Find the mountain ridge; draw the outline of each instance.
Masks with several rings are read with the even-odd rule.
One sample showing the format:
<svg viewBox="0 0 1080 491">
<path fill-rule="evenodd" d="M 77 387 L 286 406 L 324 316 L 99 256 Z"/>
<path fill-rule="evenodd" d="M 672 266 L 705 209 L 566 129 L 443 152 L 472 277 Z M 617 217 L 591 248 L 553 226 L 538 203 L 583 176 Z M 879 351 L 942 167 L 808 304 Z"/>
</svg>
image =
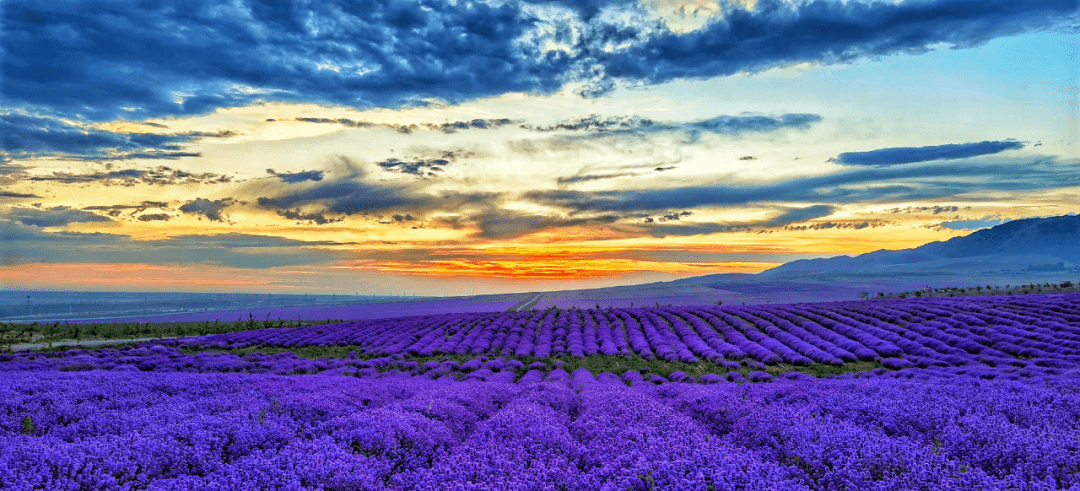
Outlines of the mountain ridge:
<svg viewBox="0 0 1080 491">
<path fill-rule="evenodd" d="M 762 278 L 790 276 L 794 274 L 819 273 L 860 274 L 885 273 L 900 271 L 943 271 L 954 272 L 994 270 L 1003 271 L 1046 271 L 1075 269 L 1080 263 L 1080 216 L 1071 214 L 1053 217 L 1017 219 L 990 228 L 976 231 L 968 235 L 931 243 L 911 249 L 897 250 L 881 250 L 859 255 L 793 261 L 758 274 Z"/>
</svg>

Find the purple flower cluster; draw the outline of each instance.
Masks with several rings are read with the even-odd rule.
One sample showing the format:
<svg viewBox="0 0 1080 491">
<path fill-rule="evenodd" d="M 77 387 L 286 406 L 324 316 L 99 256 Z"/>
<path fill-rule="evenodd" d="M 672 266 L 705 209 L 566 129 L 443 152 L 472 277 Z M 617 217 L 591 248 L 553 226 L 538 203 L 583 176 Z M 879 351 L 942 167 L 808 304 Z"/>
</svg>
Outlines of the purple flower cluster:
<svg viewBox="0 0 1080 491">
<path fill-rule="evenodd" d="M 369 367 L 378 360 L 365 361 L 333 358 L 314 360 L 303 358 L 288 352 L 271 355 L 253 353 L 242 356 L 230 353 L 208 352 L 185 354 L 172 347 L 155 345 L 119 349 L 80 350 L 46 353 L 21 352 L 14 355 L 0 355 L 0 372 L 35 371 L 50 371 L 75 372 L 97 370 L 200 373 L 219 373 L 236 372 L 286 375 L 311 374 L 354 366 Z"/>
</svg>

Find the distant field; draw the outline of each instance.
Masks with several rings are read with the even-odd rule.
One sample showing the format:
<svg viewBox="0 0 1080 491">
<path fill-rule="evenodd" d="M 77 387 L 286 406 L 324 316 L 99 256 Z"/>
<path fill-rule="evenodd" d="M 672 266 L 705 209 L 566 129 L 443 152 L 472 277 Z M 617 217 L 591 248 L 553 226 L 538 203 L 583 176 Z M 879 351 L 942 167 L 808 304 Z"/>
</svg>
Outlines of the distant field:
<svg viewBox="0 0 1080 491">
<path fill-rule="evenodd" d="M 471 299 L 436 299 L 434 300 L 416 300 L 382 303 L 318 305 L 296 305 L 265 307 L 250 307 L 227 310 L 181 311 L 148 315 L 142 314 L 127 316 L 105 316 L 90 318 L 71 319 L 66 321 L 72 323 L 135 322 L 197 322 L 216 321 L 228 322 L 248 320 L 249 314 L 259 320 L 334 319 L 368 319 L 440 313 L 469 312 L 493 312 L 507 309 L 518 303 L 513 301 L 495 302 L 476 302 Z M 32 322 L 32 320 L 19 320 L 19 322 Z"/>
</svg>

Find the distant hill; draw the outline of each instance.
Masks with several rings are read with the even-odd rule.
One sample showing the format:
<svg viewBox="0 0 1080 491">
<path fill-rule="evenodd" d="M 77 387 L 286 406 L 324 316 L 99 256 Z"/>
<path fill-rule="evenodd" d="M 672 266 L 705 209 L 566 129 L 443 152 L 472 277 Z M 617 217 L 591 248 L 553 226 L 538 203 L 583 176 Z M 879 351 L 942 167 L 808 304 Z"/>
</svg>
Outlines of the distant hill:
<svg viewBox="0 0 1080 491">
<path fill-rule="evenodd" d="M 930 287 L 996 285 L 1073 281 L 1080 277 L 1080 216 L 1066 216 L 1015 220 L 967 235 L 906 250 L 883 250 L 852 257 L 848 256 L 794 261 L 758 274 L 716 274 L 650 284 L 606 289 L 545 293 L 536 307 L 543 308 L 552 305 L 626 305 L 635 300 L 637 305 L 658 303 L 689 304 L 713 303 L 717 300 L 732 303 L 801 302 L 857 299 L 861 293 L 900 292 Z"/>
<path fill-rule="evenodd" d="M 949 274 L 1015 272 L 1047 272 L 1076 270 L 1080 262 L 1080 216 L 1069 215 L 1056 217 L 1020 219 L 942 242 L 935 242 L 912 249 L 894 251 L 884 250 L 860 255 L 795 261 L 758 274 L 763 278 L 774 278 L 819 273 L 831 273 L 847 275 L 873 275 L 895 273 L 944 273 Z"/>
</svg>

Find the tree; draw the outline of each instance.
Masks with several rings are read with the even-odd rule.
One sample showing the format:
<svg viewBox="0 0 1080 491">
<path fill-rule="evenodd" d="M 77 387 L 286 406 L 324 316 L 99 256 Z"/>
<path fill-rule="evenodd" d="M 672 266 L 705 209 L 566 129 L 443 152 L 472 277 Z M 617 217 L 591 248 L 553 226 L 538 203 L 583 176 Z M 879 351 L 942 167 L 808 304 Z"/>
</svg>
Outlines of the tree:
<svg viewBox="0 0 1080 491">
<path fill-rule="evenodd" d="M 867 300 L 869 297 L 869 292 L 864 291 L 859 294 L 859 298 L 863 300 Z"/>
</svg>

